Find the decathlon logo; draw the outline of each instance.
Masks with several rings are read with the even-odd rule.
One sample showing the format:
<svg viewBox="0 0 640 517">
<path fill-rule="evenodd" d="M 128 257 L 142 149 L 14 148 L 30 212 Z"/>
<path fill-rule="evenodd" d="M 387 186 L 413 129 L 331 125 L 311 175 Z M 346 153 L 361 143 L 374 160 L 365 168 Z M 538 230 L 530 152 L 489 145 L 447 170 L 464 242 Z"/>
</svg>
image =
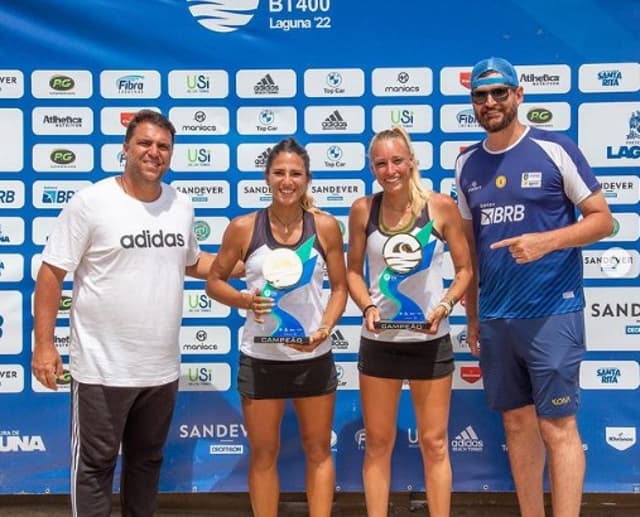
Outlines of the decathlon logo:
<svg viewBox="0 0 640 517">
<path fill-rule="evenodd" d="M 226 33 L 235 31 L 250 22 L 259 4 L 259 0 L 186 0 L 190 3 L 189 10 L 191 14 L 197 21 L 201 25 L 212 32 Z"/>
</svg>

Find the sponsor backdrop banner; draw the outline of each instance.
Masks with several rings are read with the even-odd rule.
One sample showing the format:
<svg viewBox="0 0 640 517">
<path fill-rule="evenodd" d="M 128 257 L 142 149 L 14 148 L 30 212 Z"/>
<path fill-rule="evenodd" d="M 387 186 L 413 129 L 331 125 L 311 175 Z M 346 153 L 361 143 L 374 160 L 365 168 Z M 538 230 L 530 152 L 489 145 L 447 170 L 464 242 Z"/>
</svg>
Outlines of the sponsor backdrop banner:
<svg viewBox="0 0 640 517">
<path fill-rule="evenodd" d="M 269 147 L 292 134 L 309 148 L 314 177 L 311 189 L 318 205 L 336 215 L 344 225 L 352 200 L 379 189 L 369 171 L 365 147 L 375 131 L 400 124 L 411 133 L 426 187 L 453 195 L 453 161 L 460 150 L 483 137 L 469 102 L 469 71 L 474 62 L 489 55 L 505 56 L 515 64 L 526 95 L 518 116 L 525 123 L 569 134 L 578 142 L 598 174 L 617 221 L 613 235 L 585 250 L 588 354 L 581 371 L 582 409 L 579 417 L 588 464 L 586 491 L 640 492 L 640 450 L 637 443 L 640 340 L 639 240 L 640 236 L 640 84 L 638 8 L 634 0 L 610 3 L 588 0 L 579 3 L 509 0 L 494 8 L 465 0 L 435 9 L 430 2 L 319 0 L 191 0 L 139 1 L 5 0 L 0 7 L 0 452 L 0 493 L 63 493 L 69 491 L 69 388 L 63 379 L 57 394 L 46 389 L 30 375 L 33 289 L 42 249 L 58 213 L 79 189 L 123 170 L 122 138 L 134 111 L 146 106 L 167 113 L 178 129 L 169 182 L 192 197 L 196 211 L 195 229 L 204 249 L 216 252 L 229 218 L 267 205 L 271 197 L 261 175 Z M 181 390 L 166 452 L 160 489 L 170 492 L 246 491 L 248 448 L 236 389 L 237 349 L 244 314 L 209 300 L 201 282 L 187 281 L 183 307 Z M 466 348 L 463 310 L 458 306 L 452 317 L 457 360 L 449 432 L 456 491 L 513 490 L 500 416 L 485 409 L 481 369 Z M 358 391 L 357 358 L 360 314 L 352 302 L 332 336 L 340 378 L 332 444 L 340 491 L 361 491 L 360 471 L 365 441 Z M 392 490 L 425 490 L 416 428 L 408 389 L 402 394 L 393 464 Z M 304 465 L 295 416 L 289 407 L 283 421 L 280 466 L 284 491 L 303 491 Z M 67 364 L 72 277 L 68 276 L 55 333 L 56 344 Z"/>
</svg>

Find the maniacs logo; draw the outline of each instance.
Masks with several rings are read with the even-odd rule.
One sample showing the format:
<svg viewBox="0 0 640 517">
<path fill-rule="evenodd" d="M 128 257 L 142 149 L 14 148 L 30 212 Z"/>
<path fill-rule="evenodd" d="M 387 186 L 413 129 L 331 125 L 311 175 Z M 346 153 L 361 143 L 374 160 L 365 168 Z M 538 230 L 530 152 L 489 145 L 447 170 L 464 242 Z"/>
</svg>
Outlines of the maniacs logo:
<svg viewBox="0 0 640 517">
<path fill-rule="evenodd" d="M 451 450 L 454 452 L 483 452 L 484 446 L 483 440 L 480 439 L 470 424 L 451 441 Z"/>
<path fill-rule="evenodd" d="M 610 87 L 619 86 L 622 79 L 623 78 L 621 70 L 613 69 L 615 70 L 606 70 L 598 72 L 597 77 L 603 87 Z"/>
<path fill-rule="evenodd" d="M 502 223 L 518 222 L 524 220 L 525 214 L 525 209 L 524 205 L 519 205 L 491 206 L 489 207 L 481 206 L 480 215 L 480 225 L 504 224 Z"/>
<path fill-rule="evenodd" d="M 120 240 L 120 244 L 125 249 L 142 248 L 185 247 L 185 237 L 180 233 L 165 233 L 161 230 L 153 234 L 148 230 L 144 230 L 136 235 L 131 234 L 123 235 Z"/>
<path fill-rule="evenodd" d="M 40 435 L 21 435 L 15 431 L 0 431 L 0 453 L 23 452 L 46 452 L 46 448 L 43 440 Z"/>
<path fill-rule="evenodd" d="M 257 8 L 259 4 L 259 0 L 202 0 L 189 6 L 189 10 L 198 23 L 210 31 L 224 33 L 232 32 L 243 26 L 248 24 L 254 16 L 254 12 Z"/>
<path fill-rule="evenodd" d="M 629 120 L 629 132 L 626 136 L 627 144 L 616 148 L 612 146 L 607 146 L 606 157 L 609 159 L 618 159 L 625 158 L 636 159 L 640 158 L 640 110 L 631 113 Z"/>
<path fill-rule="evenodd" d="M 623 451 L 635 445 L 636 441 L 636 427 L 606 427 L 606 441 L 608 445 L 620 451 Z"/>
</svg>

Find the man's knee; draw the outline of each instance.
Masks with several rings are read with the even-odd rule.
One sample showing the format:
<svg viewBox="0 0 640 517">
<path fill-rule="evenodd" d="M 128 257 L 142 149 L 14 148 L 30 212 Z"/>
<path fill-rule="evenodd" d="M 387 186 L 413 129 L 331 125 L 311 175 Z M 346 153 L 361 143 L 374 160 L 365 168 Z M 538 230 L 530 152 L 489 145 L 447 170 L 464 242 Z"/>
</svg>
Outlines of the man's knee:
<svg viewBox="0 0 640 517">
<path fill-rule="evenodd" d="M 555 418 L 540 418 L 539 423 L 541 434 L 544 441 L 547 446 L 551 447 L 555 445 L 562 445 L 580 439 L 577 424 L 576 417 L 572 415 L 570 416 Z"/>
</svg>

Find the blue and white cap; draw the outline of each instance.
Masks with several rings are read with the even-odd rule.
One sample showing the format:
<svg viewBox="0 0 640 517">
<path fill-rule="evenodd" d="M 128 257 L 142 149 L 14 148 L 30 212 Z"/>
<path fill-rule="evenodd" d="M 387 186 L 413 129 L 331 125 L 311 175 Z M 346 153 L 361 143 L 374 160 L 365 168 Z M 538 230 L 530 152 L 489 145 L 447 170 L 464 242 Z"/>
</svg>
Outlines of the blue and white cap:
<svg viewBox="0 0 640 517">
<path fill-rule="evenodd" d="M 473 90 L 478 87 L 482 86 L 498 84 L 508 85 L 514 87 L 518 87 L 519 83 L 517 73 L 515 69 L 511 63 L 504 59 L 499 57 L 491 57 L 480 61 L 473 67 L 471 74 L 471 89 Z M 495 75 L 490 77 L 480 77 L 488 71 L 497 72 L 499 76 Z"/>
</svg>

